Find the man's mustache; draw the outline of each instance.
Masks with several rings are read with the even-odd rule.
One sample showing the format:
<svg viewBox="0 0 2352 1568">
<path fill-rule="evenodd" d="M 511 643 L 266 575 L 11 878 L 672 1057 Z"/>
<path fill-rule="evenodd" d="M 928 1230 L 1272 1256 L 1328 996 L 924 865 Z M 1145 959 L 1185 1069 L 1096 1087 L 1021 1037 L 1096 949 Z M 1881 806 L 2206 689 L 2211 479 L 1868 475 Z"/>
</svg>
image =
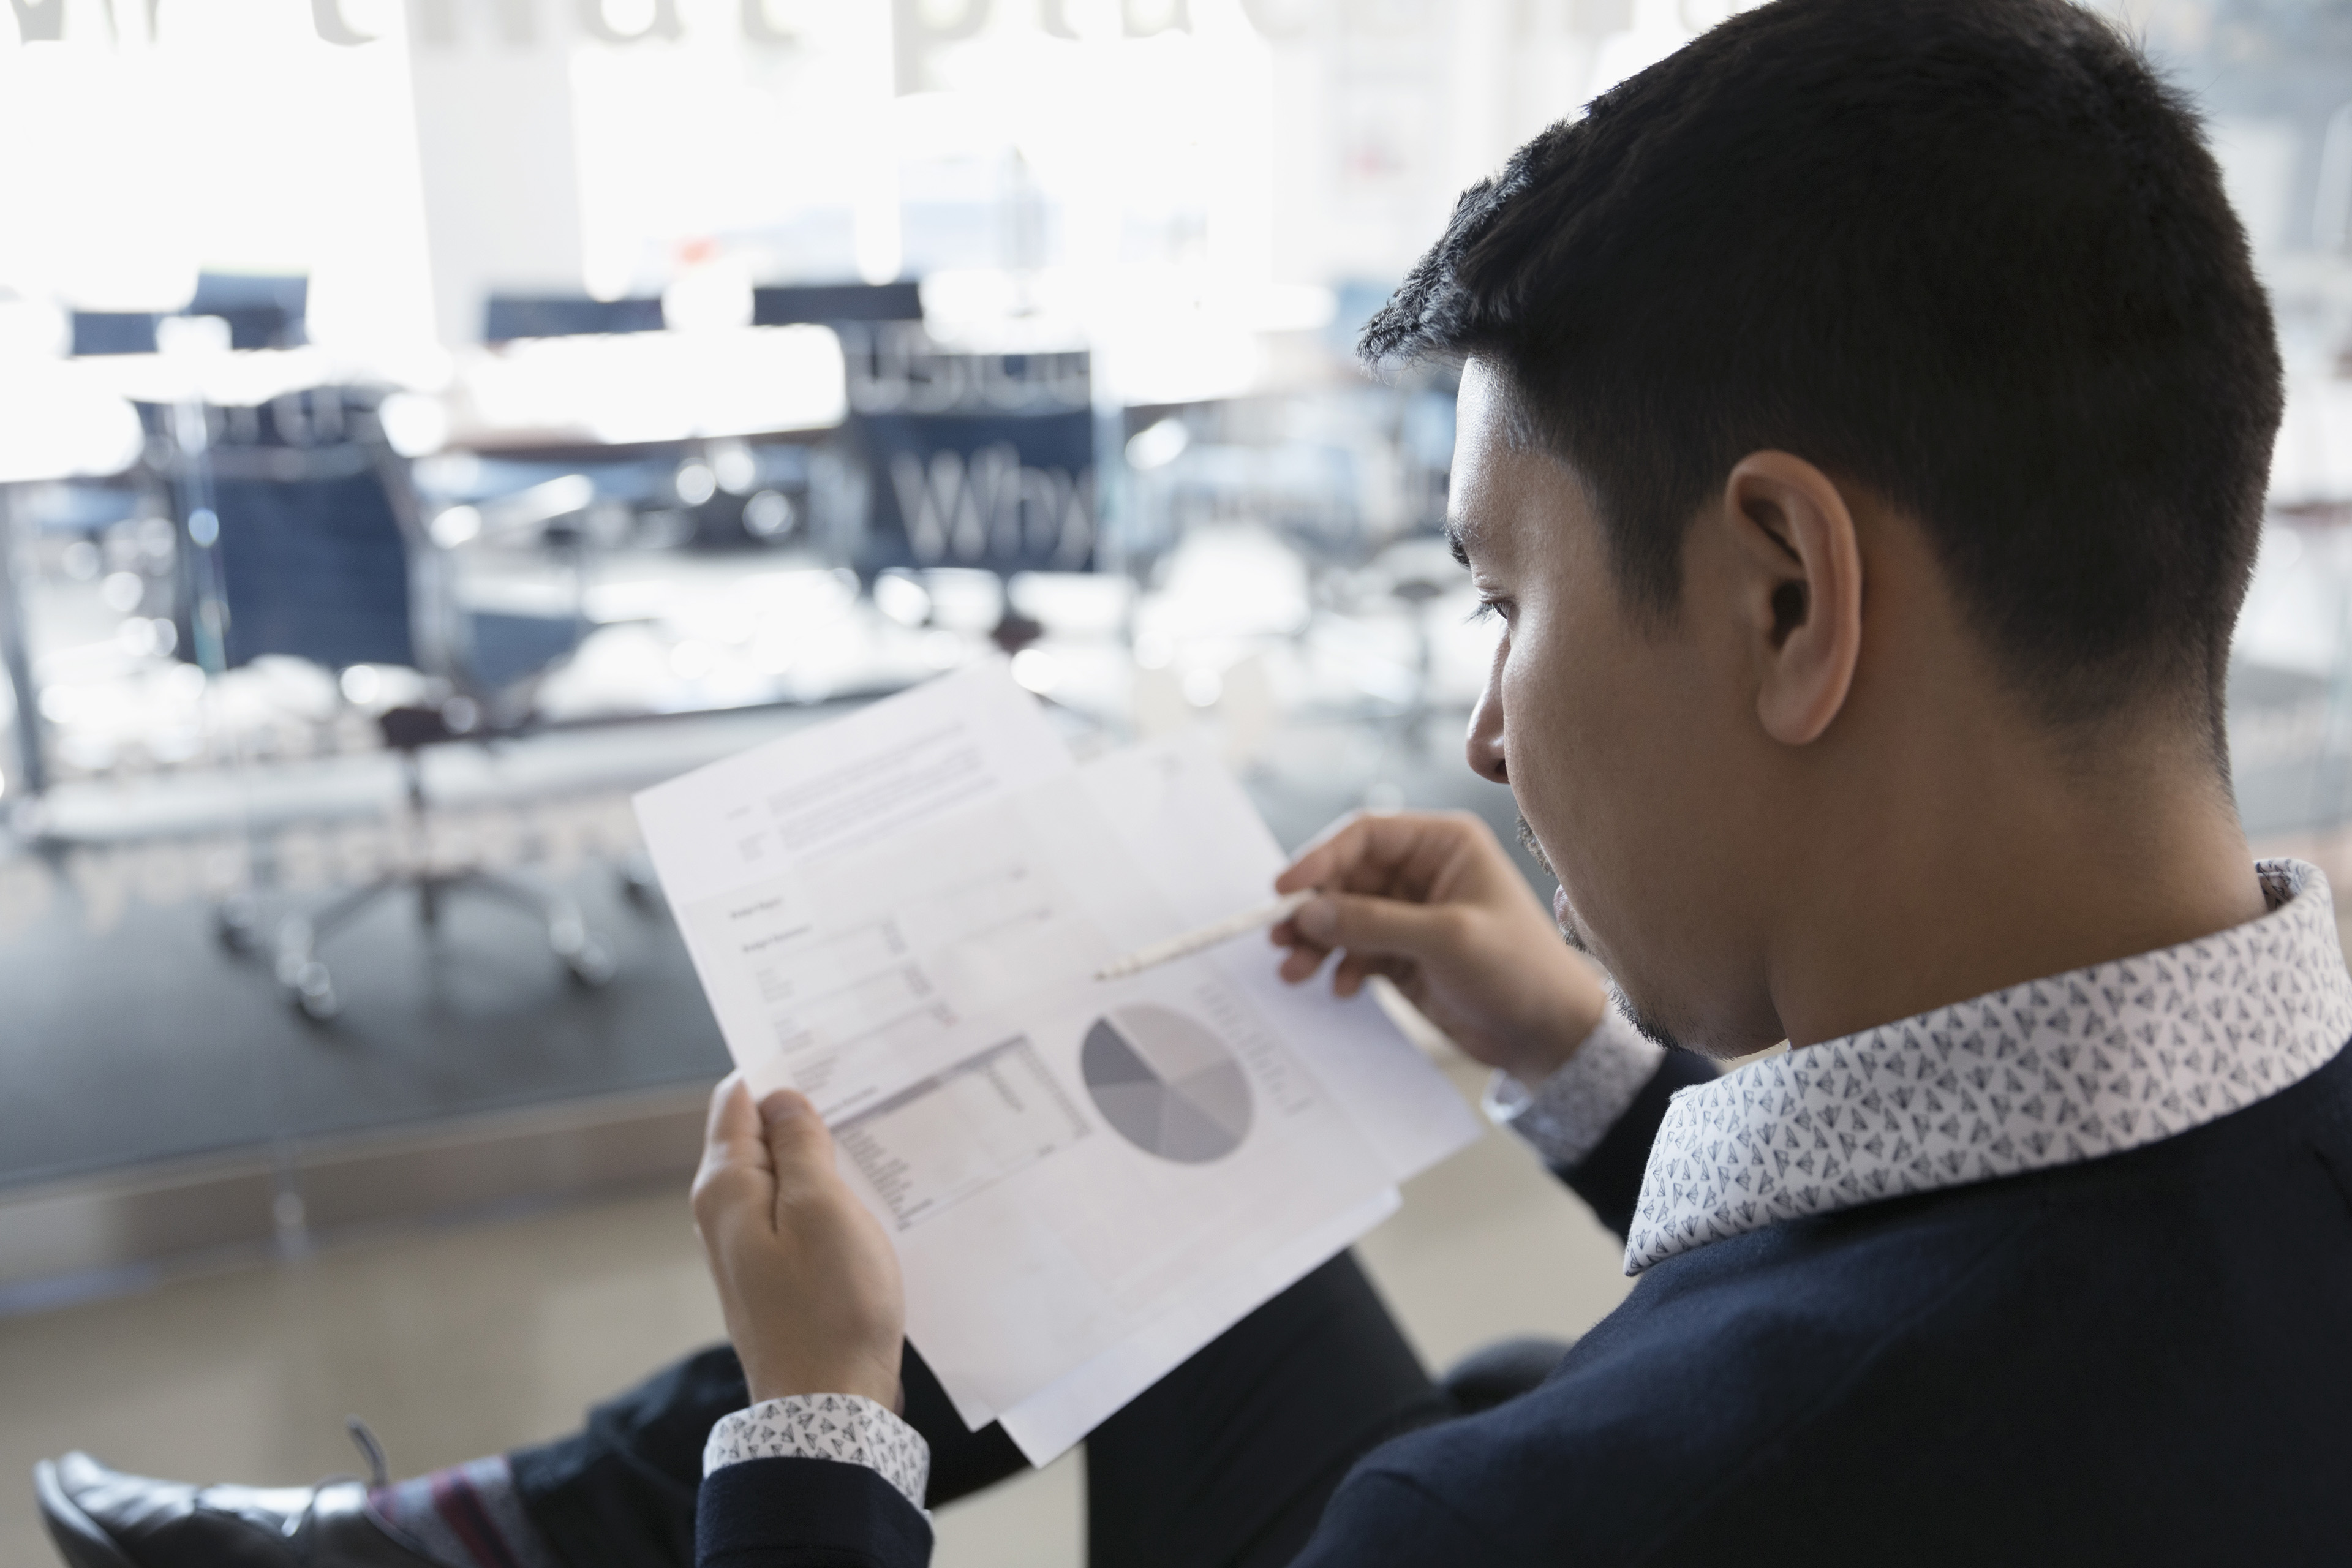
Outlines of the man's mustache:
<svg viewBox="0 0 2352 1568">
<path fill-rule="evenodd" d="M 1643 1036 L 1668 1049 L 1685 1048 L 1663 1022 L 1641 1008 L 1625 994 L 1613 978 L 1609 979 L 1608 986 L 1614 1008 Z M 1524 815 L 1517 818 L 1517 833 L 1521 845 L 1544 871 L 1558 879 L 1558 875 L 1545 855 Z M 1595 957 L 1587 936 L 1572 921 L 1562 921 L 1559 930 L 1568 946 L 1590 957 Z"/>
<path fill-rule="evenodd" d="M 1557 874 L 1549 861 L 1528 820 L 1523 814 L 1517 817 L 1517 832 L 1520 844 L 1545 872 L 1557 878 Z"/>
<path fill-rule="evenodd" d="M 1518 841 L 1544 872 L 1558 881 L 1558 874 L 1548 859 L 1525 816 L 1521 815 L 1516 820 Z M 1591 956 L 1591 952 L 1587 937 L 1572 921 L 1562 920 L 1559 928 L 1565 941 L 1574 950 Z"/>
</svg>

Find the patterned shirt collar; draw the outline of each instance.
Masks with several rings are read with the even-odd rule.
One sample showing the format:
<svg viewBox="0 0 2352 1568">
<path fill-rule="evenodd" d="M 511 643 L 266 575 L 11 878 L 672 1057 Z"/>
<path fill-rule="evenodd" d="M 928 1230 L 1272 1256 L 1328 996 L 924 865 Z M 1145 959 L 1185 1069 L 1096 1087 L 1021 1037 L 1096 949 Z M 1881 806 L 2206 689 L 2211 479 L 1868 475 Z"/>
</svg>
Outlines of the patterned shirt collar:
<svg viewBox="0 0 2352 1568">
<path fill-rule="evenodd" d="M 2352 992 L 2326 876 L 2305 862 L 2273 859 L 2256 866 L 2271 910 L 2247 924 L 2178 946 L 2020 985 L 1753 1064 L 1675 1096 L 1653 1146 L 1624 1258 L 1630 1275 L 1678 1253 L 1788 1219 L 2100 1157 L 2185 1131 L 2289 1088 L 2331 1059 L 2352 1034 Z"/>
</svg>

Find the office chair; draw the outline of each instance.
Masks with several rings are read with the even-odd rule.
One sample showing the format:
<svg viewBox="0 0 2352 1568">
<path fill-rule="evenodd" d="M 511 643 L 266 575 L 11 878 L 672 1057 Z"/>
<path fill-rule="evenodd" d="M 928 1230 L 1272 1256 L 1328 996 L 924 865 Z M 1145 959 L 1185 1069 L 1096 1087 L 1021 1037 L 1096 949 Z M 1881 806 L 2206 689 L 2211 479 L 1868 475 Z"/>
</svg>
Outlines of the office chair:
<svg viewBox="0 0 2352 1568">
<path fill-rule="evenodd" d="M 433 704 L 394 708 L 379 716 L 384 744 L 399 757 L 411 842 L 406 863 L 313 910 L 287 915 L 275 934 L 276 973 L 290 1002 L 314 1021 L 333 1017 L 341 1003 L 319 944 L 386 894 L 414 889 L 421 921 L 434 926 L 446 896 L 474 890 L 531 913 L 544 926 L 551 949 L 574 982 L 593 986 L 610 979 L 614 960 L 570 900 L 478 867 L 436 868 L 429 854 L 430 804 L 423 778 L 422 752 L 436 745 L 510 738 L 529 725 L 537 683 L 579 645 L 583 618 L 458 614 L 451 589 L 449 563 L 420 521 L 404 462 L 384 443 L 371 394 L 325 387 L 243 410 L 148 410 L 182 526 L 176 616 L 182 653 L 214 675 L 271 653 L 302 658 L 338 672 L 363 663 L 410 666 L 436 678 L 447 695 Z M 221 923 L 223 938 L 236 946 L 249 934 L 233 913 Z"/>
</svg>

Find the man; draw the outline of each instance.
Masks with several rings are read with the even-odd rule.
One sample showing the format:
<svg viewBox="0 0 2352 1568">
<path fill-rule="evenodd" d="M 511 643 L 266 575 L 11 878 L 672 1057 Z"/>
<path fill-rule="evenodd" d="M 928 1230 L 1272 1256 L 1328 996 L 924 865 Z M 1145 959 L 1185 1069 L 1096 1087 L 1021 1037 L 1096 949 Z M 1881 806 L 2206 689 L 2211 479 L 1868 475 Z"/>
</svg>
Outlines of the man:
<svg viewBox="0 0 2352 1568">
<path fill-rule="evenodd" d="M 1393 975 L 1472 1054 L 1503 1070 L 1496 1102 L 1627 1240 L 1636 1289 L 1536 1388 L 1472 1415 L 1428 1384 L 1344 1258 L 1276 1300 L 1118 1415 L 1088 1444 L 1096 1563 L 2338 1562 L 2351 1554 L 2352 999 L 2326 881 L 2307 865 L 2251 862 L 2229 794 L 2221 690 L 2280 407 L 2269 310 L 2191 114 L 2105 24 L 2059 0 L 1781 0 L 1738 17 L 1540 137 L 1462 201 L 1445 235 L 1365 334 L 1371 355 L 1464 361 L 1453 529 L 1503 637 L 1468 739 L 1473 768 L 1507 785 L 1559 879 L 1558 925 L 1612 976 L 1615 1010 L 1551 936 L 1490 837 L 1457 817 L 1356 820 L 1306 852 L 1276 885 L 1324 891 L 1276 934 L 1286 977 Z M 572 1563 L 692 1502 L 699 1561 L 726 1567 L 924 1562 L 930 1536 L 920 1507 L 1008 1468 L 992 1436 L 961 1434 L 901 1339 L 895 1257 L 844 1184 L 805 1100 L 718 1097 L 695 1205 L 740 1366 L 706 1357 L 597 1415 L 603 1435 L 518 1456 L 489 1480 L 532 1550 Z M 70 1462 L 47 1477 L 61 1531 L 151 1563 L 202 1521 L 200 1495 Z M 214 1498 L 265 1524 L 306 1503 L 354 1541 L 355 1494 Z M 1792 1047 L 1717 1080 L 1702 1060 Z"/>
</svg>

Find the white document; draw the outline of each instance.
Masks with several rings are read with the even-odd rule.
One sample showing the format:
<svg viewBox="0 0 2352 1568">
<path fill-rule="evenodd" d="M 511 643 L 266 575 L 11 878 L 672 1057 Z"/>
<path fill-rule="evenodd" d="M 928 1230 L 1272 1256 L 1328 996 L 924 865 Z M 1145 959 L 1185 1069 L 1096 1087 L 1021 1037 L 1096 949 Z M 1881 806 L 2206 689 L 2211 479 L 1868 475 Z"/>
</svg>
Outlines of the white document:
<svg viewBox="0 0 2352 1568">
<path fill-rule="evenodd" d="M 1173 912 L 1173 932 L 1192 929 L 1268 899 L 1274 879 L 1289 860 L 1221 760 L 1213 739 L 1198 731 L 1123 750 L 1087 763 L 1080 775 L 1130 856 Z M 1277 954 L 1264 933 L 1236 939 L 1206 955 L 1252 1000 L 1370 1142 L 1393 1179 L 1402 1182 L 1480 1137 L 1486 1128 L 1433 1064 L 1393 1026 L 1368 990 L 1345 1002 L 1334 998 L 1324 983 L 1290 986 L 1277 977 Z"/>
<path fill-rule="evenodd" d="M 854 1187 L 895 1236 L 908 1283 L 908 1331 L 969 1425 L 999 1417 L 1034 1459 L 1058 1452 L 1250 1310 L 1352 1240 L 1395 1205 L 1394 1182 L 1477 1133 L 1462 1100 L 1368 1001 L 1343 1007 L 1280 986 L 1269 953 L 1208 952 L 1114 983 L 1091 978 L 1114 955 L 1262 898 L 1280 855 L 1230 779 L 1198 748 L 1161 747 L 1076 768 L 1033 701 L 994 659 L 822 728 L 772 743 L 639 795 L 646 840 L 730 1049 L 756 1092 L 797 1087 L 827 1116 Z"/>
<path fill-rule="evenodd" d="M 1172 1310 L 1103 1354 L 998 1416 L 999 1422 L 1033 1465 L 1042 1467 L 1080 1441 L 1095 1428 L 1258 1307 L 1352 1244 L 1398 1209 L 1402 1197 L 1392 1186 L 1241 1271 L 1203 1284 Z"/>
<path fill-rule="evenodd" d="M 1075 771 L 1069 754 L 1032 696 L 1011 680 L 1007 660 L 993 658 L 819 727 L 715 763 L 635 795 L 640 821 L 661 837 L 652 849 L 666 892 L 673 901 L 695 902 L 954 809 Z"/>
<path fill-rule="evenodd" d="M 1176 930 L 1192 929 L 1261 899 L 1287 858 L 1220 761 L 1213 740 L 1196 732 L 1129 748 L 1085 764 L 1080 774 L 1138 865 L 1173 908 Z M 1234 985 L 1258 1005 L 1366 1136 L 1394 1181 L 1403 1181 L 1478 1138 L 1486 1127 L 1434 1067 L 1379 1011 L 1368 993 L 1340 1003 L 1323 985 L 1288 986 L 1276 976 L 1276 956 L 1264 936 L 1253 933 L 1213 955 Z M 1204 1282 L 1156 1323 L 997 1418 L 1034 1464 L 1044 1465 L 1261 1304 L 1349 1245 L 1396 1210 L 1399 1199 L 1393 1188 L 1239 1272 Z"/>
</svg>

